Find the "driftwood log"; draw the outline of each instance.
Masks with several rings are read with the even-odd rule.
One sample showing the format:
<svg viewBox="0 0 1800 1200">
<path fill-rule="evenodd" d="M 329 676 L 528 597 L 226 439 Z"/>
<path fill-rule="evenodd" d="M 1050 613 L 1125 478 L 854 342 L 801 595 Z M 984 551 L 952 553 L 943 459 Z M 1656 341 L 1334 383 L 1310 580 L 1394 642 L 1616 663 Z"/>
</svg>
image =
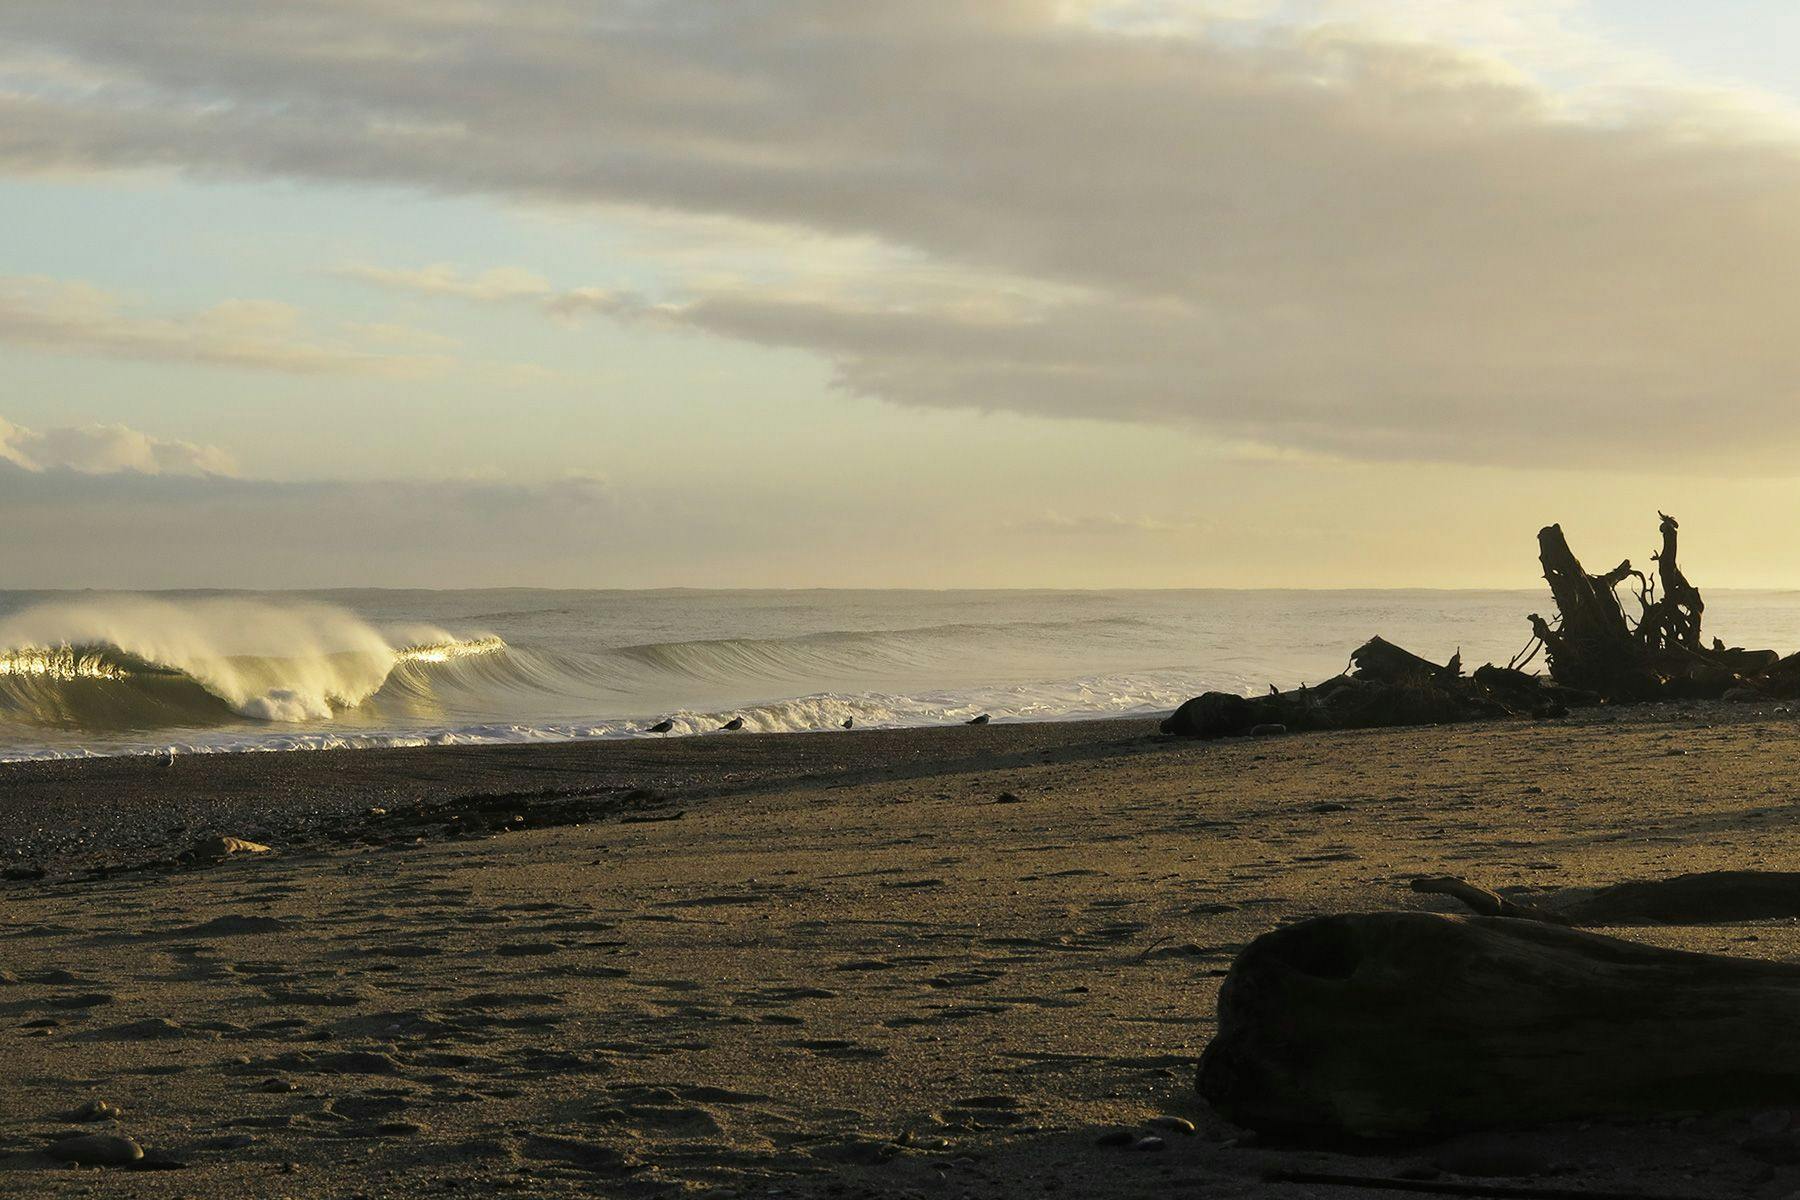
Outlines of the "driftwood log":
<svg viewBox="0 0 1800 1200">
<path fill-rule="evenodd" d="M 1309 1135 L 1380 1137 L 1424 1135 L 1606 1116 L 1662 1116 L 1800 1102 L 1800 966 L 1660 949 L 1531 920 L 1391 912 L 1315 918 L 1259 937 L 1237 957 L 1219 996 L 1219 1031 L 1199 1063 L 1198 1089 L 1224 1117 L 1254 1130 Z"/>
<path fill-rule="evenodd" d="M 1543 921 L 1568 925 L 1600 926 L 1729 923 L 1757 920 L 1800 918 L 1800 872 L 1718 871 L 1686 874 L 1662 880 L 1627 881 L 1550 905 L 1514 899 L 1459 878 L 1447 877 L 1413 879 L 1412 891 L 1451 896 L 1479 915 Z"/>
<path fill-rule="evenodd" d="M 1435 664 L 1376 636 L 1351 653 L 1351 669 L 1320 684 L 1253 697 L 1213 691 L 1187 701 L 1161 725 L 1164 733 L 1201 738 L 1241 736 L 1260 726 L 1279 725 L 1288 730 L 1343 729 L 1441 724 L 1510 716 L 1551 717 L 1565 715 L 1570 707 L 1598 702 L 1598 697 L 1518 670 L 1485 665 L 1468 677 L 1463 674 L 1460 653 L 1444 664 Z"/>
<path fill-rule="evenodd" d="M 1673 517 L 1659 513 L 1661 540 L 1654 577 L 1636 569 L 1628 559 L 1601 575 L 1590 575 L 1572 551 L 1559 524 L 1538 531 L 1539 560 L 1557 610 L 1553 619 L 1530 613 L 1532 642 L 1505 668 L 1488 663 L 1465 676 L 1459 653 L 1441 666 L 1375 636 L 1351 653 L 1350 669 L 1319 684 L 1252 697 L 1213 691 L 1190 699 L 1162 723 L 1163 732 L 1184 737 L 1213 738 L 1244 735 L 1259 727 L 1304 730 L 1440 724 L 1495 717 L 1559 717 L 1575 706 L 1677 699 L 1800 699 L 1800 652 L 1781 659 L 1774 651 L 1729 648 L 1716 638 L 1709 647 L 1702 638 L 1703 597 L 1679 565 L 1679 525 Z M 1636 585 L 1637 616 L 1629 616 L 1617 590 L 1630 580 Z M 1541 648 L 1548 662 L 1549 678 L 1524 672 Z"/>
</svg>

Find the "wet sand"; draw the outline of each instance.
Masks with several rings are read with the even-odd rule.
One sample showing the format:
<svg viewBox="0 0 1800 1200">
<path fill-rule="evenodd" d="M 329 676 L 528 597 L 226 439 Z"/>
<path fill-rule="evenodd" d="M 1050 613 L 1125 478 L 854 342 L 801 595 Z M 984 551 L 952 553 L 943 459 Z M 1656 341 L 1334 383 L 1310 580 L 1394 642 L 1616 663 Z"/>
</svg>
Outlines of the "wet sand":
<svg viewBox="0 0 1800 1200">
<path fill-rule="evenodd" d="M 207 869 L 80 880 L 58 875 L 153 844 L 137 834 L 81 846 L 36 842 L 51 879 L 0 885 L 0 1039 L 9 1074 L 0 1105 L 0 1194 L 263 1195 L 977 1196 L 1362 1195 L 1321 1185 L 1267 1182 L 1270 1171 L 1424 1175 L 1479 1165 L 1480 1140 L 1349 1154 L 1268 1145 L 1224 1124 L 1194 1096 L 1193 1062 L 1211 1034 L 1217 986 L 1237 949 L 1262 931 L 1315 912 L 1449 906 L 1405 889 L 1419 873 L 1556 889 L 1725 867 L 1795 868 L 1800 728 L 1783 712 L 1697 707 L 1555 723 L 1313 735 L 1208 744 L 1162 742 L 1137 722 L 539 747 L 313 754 L 7 768 L 6 819 L 22 835 L 107 797 L 132 820 L 267 839 L 277 852 Z M 1488 1182 L 1662 1195 L 1785 1196 L 1800 1187 L 1800 1171 L 1744 1143 L 1781 1115 L 1733 1113 L 1680 1121 L 1555 1127 L 1500 1138 L 1529 1177 Z M 313 848 L 309 826 L 381 804 L 544 789 L 657 791 L 652 810 L 490 836 Z M 1764 923 L 1617 932 L 1659 944 L 1761 957 L 1800 957 L 1800 928 Z M 55 1137 L 110 1130 L 133 1137 L 164 1170 L 59 1167 L 35 1152 Z M 96 1098 L 123 1108 L 118 1119 L 80 1125 L 64 1114 Z M 1161 1138 L 1160 1150 L 1097 1145 L 1119 1130 Z"/>
</svg>

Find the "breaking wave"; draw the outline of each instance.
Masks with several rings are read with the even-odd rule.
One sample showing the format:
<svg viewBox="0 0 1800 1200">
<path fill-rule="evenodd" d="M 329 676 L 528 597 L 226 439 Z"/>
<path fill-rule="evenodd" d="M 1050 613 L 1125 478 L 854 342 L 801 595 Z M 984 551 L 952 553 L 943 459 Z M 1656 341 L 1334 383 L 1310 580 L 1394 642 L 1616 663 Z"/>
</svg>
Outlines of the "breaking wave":
<svg viewBox="0 0 1800 1200">
<path fill-rule="evenodd" d="M 1047 645 L 1076 646 L 1095 664 L 1118 660 L 1152 633 L 1144 619 L 1114 614 L 1068 619 L 921 624 L 899 628 L 810 631 L 771 637 L 684 638 L 605 646 L 603 627 L 586 644 L 513 642 L 486 631 L 450 632 L 434 625 L 380 626 L 341 607 L 311 601 L 230 595 L 159 597 L 100 595 L 41 604 L 0 620 L 0 758 L 130 753 L 344 748 L 640 736 L 665 718 L 676 735 L 710 733 L 735 716 L 751 731 L 784 732 L 949 723 L 986 711 L 1002 721 L 1156 712 L 1174 707 L 1198 686 L 1192 670 L 1074 671 L 1047 683 L 1033 674 Z M 1248 682 L 1214 675 L 1207 682 L 1234 688 Z"/>
<path fill-rule="evenodd" d="M 33 608 L 0 622 L 0 716 L 28 724 L 84 728 L 150 728 L 167 724 L 212 724 L 239 718 L 268 722 L 322 721 L 363 704 L 381 690 L 396 670 L 457 661 L 506 649 L 497 637 L 459 639 L 438 630 L 398 647 L 364 620 L 333 606 L 227 597 L 200 598 L 178 604 L 149 597 L 109 597 Z"/>
</svg>

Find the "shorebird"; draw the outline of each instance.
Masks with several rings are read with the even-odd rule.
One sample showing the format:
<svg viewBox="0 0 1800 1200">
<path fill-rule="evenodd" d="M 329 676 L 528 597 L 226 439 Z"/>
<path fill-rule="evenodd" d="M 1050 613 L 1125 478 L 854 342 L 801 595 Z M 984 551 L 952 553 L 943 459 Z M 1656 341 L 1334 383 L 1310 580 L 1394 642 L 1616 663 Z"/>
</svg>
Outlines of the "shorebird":
<svg viewBox="0 0 1800 1200">
<path fill-rule="evenodd" d="M 650 727 L 648 732 L 660 734 L 671 732 L 674 727 L 673 721 L 669 719 L 665 719 L 660 722 Z"/>
<path fill-rule="evenodd" d="M 967 721 L 966 724 L 974 726 L 985 725 L 989 723 L 990 719 L 990 714 L 983 713 Z"/>
<path fill-rule="evenodd" d="M 745 724 L 744 719 L 741 717 L 735 717 L 720 727 L 720 731 L 737 731 L 743 729 Z"/>
<path fill-rule="evenodd" d="M 853 728 L 854 722 L 854 718 L 845 718 L 841 724 L 842 728 L 847 730 Z"/>
</svg>

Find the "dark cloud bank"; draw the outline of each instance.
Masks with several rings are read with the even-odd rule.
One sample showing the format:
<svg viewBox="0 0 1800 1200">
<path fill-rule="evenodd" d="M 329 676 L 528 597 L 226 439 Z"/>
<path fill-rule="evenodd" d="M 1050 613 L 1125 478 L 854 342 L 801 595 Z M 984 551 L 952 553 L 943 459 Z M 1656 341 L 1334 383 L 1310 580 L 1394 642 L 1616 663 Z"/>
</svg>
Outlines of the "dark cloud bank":
<svg viewBox="0 0 1800 1200">
<path fill-rule="evenodd" d="M 826 355 L 849 389 L 899 403 L 1164 422 L 1287 449 L 1350 457 L 1657 467 L 1675 460 L 1766 464 L 1794 448 L 1800 340 L 1792 298 L 1800 281 L 1800 162 L 1791 138 L 1676 95 L 1609 120 L 1573 118 L 1537 88 L 1453 52 L 1323 33 L 1220 39 L 1128 35 L 1061 19 L 1052 0 L 886 4 L 542 1 L 526 6 L 459 0 L 170 0 L 150 6 L 12 0 L 0 18 L 6 40 L 61 59 L 73 83 L 42 82 L 0 98 L 0 170 L 163 167 L 721 214 L 832 234 L 870 236 L 964 271 L 1039 284 L 1045 298 L 997 316 L 956 305 L 700 292 L 653 311 L 603 293 L 593 308 Z"/>
</svg>

